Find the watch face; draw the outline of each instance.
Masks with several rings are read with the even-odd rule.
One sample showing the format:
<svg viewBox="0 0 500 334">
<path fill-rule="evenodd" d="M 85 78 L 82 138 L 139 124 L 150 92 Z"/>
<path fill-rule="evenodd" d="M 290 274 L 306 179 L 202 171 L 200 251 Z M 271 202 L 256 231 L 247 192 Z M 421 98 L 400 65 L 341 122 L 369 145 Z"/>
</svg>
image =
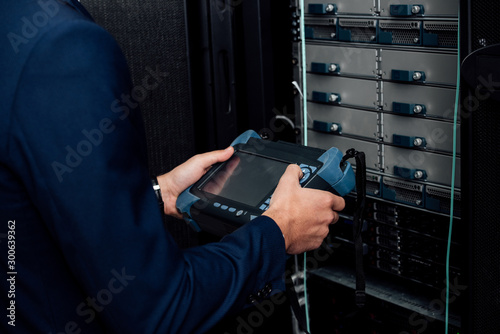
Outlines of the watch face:
<svg viewBox="0 0 500 334">
<path fill-rule="evenodd" d="M 198 188 L 202 191 L 235 201 L 250 206 L 255 207 L 271 194 L 289 164 L 288 162 L 277 160 L 243 152 L 238 150 L 234 155 L 217 170 Z"/>
</svg>

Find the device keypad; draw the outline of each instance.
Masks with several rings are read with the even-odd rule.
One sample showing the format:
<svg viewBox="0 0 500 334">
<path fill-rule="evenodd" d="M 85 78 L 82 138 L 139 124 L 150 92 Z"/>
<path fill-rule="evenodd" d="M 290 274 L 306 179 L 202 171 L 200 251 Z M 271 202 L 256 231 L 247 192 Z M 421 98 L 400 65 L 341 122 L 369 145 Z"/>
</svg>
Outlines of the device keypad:
<svg viewBox="0 0 500 334">
<path fill-rule="evenodd" d="M 213 205 L 215 208 L 219 208 L 220 210 L 227 211 L 231 213 L 234 213 L 236 217 L 240 217 L 245 215 L 248 212 L 243 210 L 238 210 L 238 209 L 234 207 L 230 207 L 227 205 L 222 204 L 218 202 L 214 202 Z"/>
<path fill-rule="evenodd" d="M 300 182 L 301 185 L 306 182 L 309 178 L 317 169 L 317 167 L 311 166 L 304 164 L 300 164 L 299 167 L 301 168 L 303 175 L 299 182 Z"/>
</svg>

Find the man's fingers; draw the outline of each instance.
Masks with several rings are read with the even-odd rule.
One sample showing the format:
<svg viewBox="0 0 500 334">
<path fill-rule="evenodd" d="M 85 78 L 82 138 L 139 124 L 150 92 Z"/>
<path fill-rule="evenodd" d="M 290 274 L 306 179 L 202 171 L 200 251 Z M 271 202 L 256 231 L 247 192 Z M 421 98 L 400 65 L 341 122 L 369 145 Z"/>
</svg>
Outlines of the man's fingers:
<svg viewBox="0 0 500 334">
<path fill-rule="evenodd" d="M 344 198 L 339 196 L 333 195 L 334 196 L 333 198 L 332 209 L 335 211 L 342 211 L 345 207 L 345 202 Z"/>
<path fill-rule="evenodd" d="M 329 207 L 334 211 L 342 211 L 345 207 L 345 201 L 342 197 L 335 195 L 328 191 L 315 189 L 306 188 L 303 190 L 308 192 L 308 198 L 315 198 L 316 200 L 321 202 L 324 206 Z"/>
<path fill-rule="evenodd" d="M 292 164 L 290 164 L 285 171 L 285 172 L 283 175 L 283 177 L 288 178 L 295 180 L 299 180 L 302 178 L 303 174 L 301 169 L 298 165 Z"/>
<path fill-rule="evenodd" d="M 330 224 L 334 224 L 337 223 L 337 222 L 339 219 L 340 218 L 338 213 L 334 211 L 333 212 L 333 218 Z"/>
<path fill-rule="evenodd" d="M 332 208 L 333 211 L 342 211 L 345 207 L 345 201 L 343 197 L 338 196 L 326 191 L 314 189 L 303 189 L 309 192 L 311 196 L 317 196 L 318 200 L 324 200 L 328 201 L 328 206 Z M 297 185 L 297 180 L 299 180 L 303 177 L 303 173 L 300 167 L 294 164 L 290 164 L 281 178 L 286 182 L 292 182 Z"/>
</svg>

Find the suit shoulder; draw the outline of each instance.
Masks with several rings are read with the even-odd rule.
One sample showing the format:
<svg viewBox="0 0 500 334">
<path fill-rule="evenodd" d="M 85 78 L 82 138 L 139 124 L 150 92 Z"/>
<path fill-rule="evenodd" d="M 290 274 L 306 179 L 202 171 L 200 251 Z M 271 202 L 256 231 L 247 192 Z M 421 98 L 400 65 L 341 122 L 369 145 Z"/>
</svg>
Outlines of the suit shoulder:
<svg viewBox="0 0 500 334">
<path fill-rule="evenodd" d="M 15 5 L 13 0 L 5 0 L 0 6 L 0 18 L 4 20 L 0 24 L 0 34 L 6 37 L 0 39 L 0 84 L 0 99 L 5 102 L 0 106 L 0 132 L 4 133 L 8 127 L 14 101 L 21 85 L 33 85 L 31 81 L 27 83 L 24 78 L 41 71 L 57 73 L 61 68 L 70 69 L 78 62 L 83 66 L 91 66 L 92 61 L 105 58 L 109 59 L 108 64 L 121 58 L 120 66 L 126 66 L 116 42 L 108 32 L 91 20 L 71 7 L 56 0 L 46 0 L 34 1 L 20 0 Z"/>
<path fill-rule="evenodd" d="M 5 66 L 12 67 L 12 62 L 22 63 L 25 58 L 42 38 L 53 36 L 56 29 L 62 32 L 66 29 L 74 29 L 80 26 L 84 26 L 88 29 L 92 27 L 100 29 L 102 34 L 106 31 L 101 28 L 88 17 L 80 13 L 62 1 L 54 0 L 20 1 L 15 3 L 11 0 L 6 0 L 7 4 L 1 5 L 0 8 L 5 7 L 0 15 L 0 35 L 7 37 L 0 40 L 0 58 Z"/>
</svg>

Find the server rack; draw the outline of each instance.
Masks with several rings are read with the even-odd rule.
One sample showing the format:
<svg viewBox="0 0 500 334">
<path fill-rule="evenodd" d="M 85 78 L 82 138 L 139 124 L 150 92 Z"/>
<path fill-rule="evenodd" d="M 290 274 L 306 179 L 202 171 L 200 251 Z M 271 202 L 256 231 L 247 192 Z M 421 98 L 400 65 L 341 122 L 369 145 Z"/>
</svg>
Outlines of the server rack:
<svg viewBox="0 0 500 334">
<path fill-rule="evenodd" d="M 491 241 L 498 237 L 493 204 L 497 198 L 494 168 L 497 156 L 485 154 L 494 151 L 495 133 L 492 129 L 498 124 L 497 102 L 485 101 L 478 108 L 483 114 L 473 117 L 463 111 L 455 121 L 457 78 L 457 62 L 475 50 L 499 42 L 494 23 L 498 8 L 497 2 L 489 0 L 427 0 L 415 2 L 396 0 L 343 0 L 334 2 L 309 0 L 286 0 L 268 1 L 201 0 L 188 3 L 188 18 L 200 14 L 215 18 L 205 27 L 225 25 L 217 39 L 231 38 L 235 49 L 228 56 L 237 70 L 235 78 L 236 114 L 203 110 L 200 106 L 215 105 L 213 95 L 219 88 L 217 82 L 208 79 L 205 89 L 193 84 L 194 96 L 209 91 L 208 96 L 195 102 L 195 118 L 223 124 L 229 118 L 239 132 L 251 128 L 272 139 L 283 139 L 324 148 L 335 146 L 344 151 L 352 147 L 366 153 L 368 206 L 363 231 L 368 297 L 366 307 L 360 311 L 354 304 L 354 260 L 351 228 L 354 196 L 349 197 L 341 221 L 334 226 L 321 253 L 313 252 L 306 257 L 311 325 L 312 333 L 444 333 L 446 325 L 449 333 L 494 332 L 490 323 L 499 310 L 498 289 L 491 283 L 498 275 L 498 268 L 481 270 L 488 263 L 498 264 L 498 247 Z M 199 71 L 215 71 L 214 52 L 201 63 L 198 56 L 202 53 L 191 45 L 192 77 Z M 219 126 L 202 141 L 214 148 L 223 146 L 216 138 L 232 137 L 232 130 Z M 476 172 L 474 160 L 487 164 L 486 172 Z M 458 52 L 458 25 L 462 26 L 462 51 Z M 488 188 L 487 196 L 473 197 L 480 187 Z M 206 40 L 202 52 L 213 50 L 213 41 Z M 482 284 L 480 272 L 488 278 L 488 284 Z M 474 95 L 475 87 L 468 87 L 469 93 Z M 296 278 L 299 285 L 302 281 L 299 272 Z M 452 181 L 453 161 L 456 175 Z M 194 41 L 191 28 L 190 42 Z"/>
<path fill-rule="evenodd" d="M 367 169 L 367 212 L 363 227 L 364 257 L 367 280 L 367 304 L 360 310 L 354 304 L 355 279 L 352 234 L 353 205 L 354 197 L 348 198 L 348 207 L 342 214 L 341 220 L 330 230 L 329 245 L 335 250 L 327 262 L 310 269 L 308 284 L 312 332 L 331 333 L 444 333 L 446 325 L 449 333 L 461 333 L 464 298 L 466 287 L 464 254 L 466 223 L 461 217 L 460 124 L 454 117 L 457 90 L 458 36 L 458 0 L 413 2 L 392 0 L 340 1 L 334 2 L 307 0 L 292 2 L 298 12 L 303 11 L 303 43 L 296 43 L 295 57 L 306 60 L 294 72 L 305 88 L 303 100 L 297 99 L 297 119 L 301 118 L 304 144 L 322 148 L 337 147 L 344 152 L 350 148 L 365 152 Z M 453 215 L 453 233 L 450 238 L 450 215 Z M 453 195 L 453 213 L 449 206 Z M 446 278 L 451 282 L 447 289 Z"/>
</svg>

